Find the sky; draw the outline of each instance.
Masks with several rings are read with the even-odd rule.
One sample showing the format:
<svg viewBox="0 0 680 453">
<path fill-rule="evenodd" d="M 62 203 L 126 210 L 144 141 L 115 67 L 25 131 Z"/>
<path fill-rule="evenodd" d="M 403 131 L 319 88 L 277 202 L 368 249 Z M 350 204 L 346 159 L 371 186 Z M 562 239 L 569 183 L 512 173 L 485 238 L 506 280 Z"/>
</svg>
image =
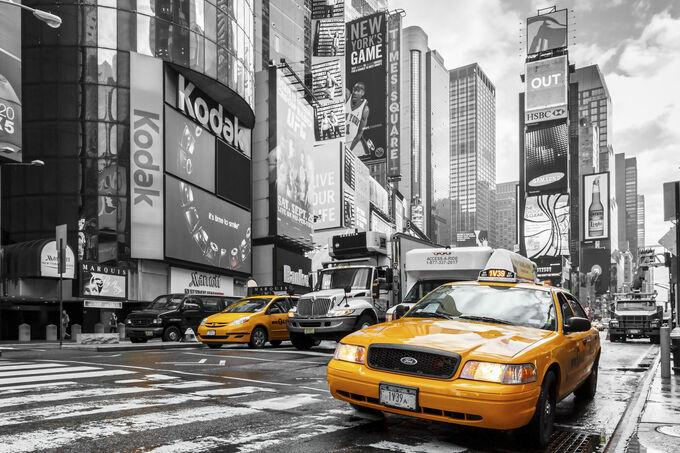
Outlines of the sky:
<svg viewBox="0 0 680 453">
<path fill-rule="evenodd" d="M 526 0 L 389 0 L 389 8 L 405 10 L 404 26 L 419 25 L 428 35 L 430 49 L 436 49 L 443 57 L 449 70 L 477 61 L 496 87 L 497 129 L 496 164 L 497 182 L 519 180 L 518 119 L 518 93 L 524 90 L 520 79 L 525 55 L 524 37 L 526 17 L 536 15 L 538 9 L 553 6 L 569 9 L 569 60 L 578 67 L 599 64 L 612 98 L 613 126 L 609 126 L 614 152 L 637 158 L 638 172 L 638 193 L 645 195 L 646 209 L 646 245 L 654 245 L 672 224 L 663 221 L 662 182 L 680 180 L 680 42 L 680 3 L 676 0 L 570 0 L 557 3 Z"/>
</svg>

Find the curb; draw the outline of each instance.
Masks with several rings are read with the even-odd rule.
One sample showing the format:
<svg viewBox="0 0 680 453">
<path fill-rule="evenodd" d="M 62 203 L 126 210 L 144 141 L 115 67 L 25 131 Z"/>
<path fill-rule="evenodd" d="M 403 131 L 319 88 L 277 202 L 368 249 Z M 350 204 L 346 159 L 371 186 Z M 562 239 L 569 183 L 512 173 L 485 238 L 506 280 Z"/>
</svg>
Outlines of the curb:
<svg viewBox="0 0 680 453">
<path fill-rule="evenodd" d="M 178 343 L 162 343 L 140 344 L 97 344 L 85 345 L 81 344 L 63 345 L 63 349 L 95 351 L 100 352 L 114 352 L 127 351 L 150 350 L 183 349 L 186 348 L 202 348 L 203 344 L 199 342 L 186 343 L 180 342 Z"/>
</svg>

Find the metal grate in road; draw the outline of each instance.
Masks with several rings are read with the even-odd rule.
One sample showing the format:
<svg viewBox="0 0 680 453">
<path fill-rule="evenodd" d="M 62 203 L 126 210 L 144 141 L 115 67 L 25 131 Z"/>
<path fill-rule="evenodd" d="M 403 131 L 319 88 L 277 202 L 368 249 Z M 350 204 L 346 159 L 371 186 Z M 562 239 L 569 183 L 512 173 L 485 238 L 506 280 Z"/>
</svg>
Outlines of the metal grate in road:
<svg viewBox="0 0 680 453">
<path fill-rule="evenodd" d="M 555 453 L 591 453 L 599 451 L 600 439 L 598 435 L 562 430 L 555 430 L 552 435 L 550 443 L 545 451 Z"/>
</svg>

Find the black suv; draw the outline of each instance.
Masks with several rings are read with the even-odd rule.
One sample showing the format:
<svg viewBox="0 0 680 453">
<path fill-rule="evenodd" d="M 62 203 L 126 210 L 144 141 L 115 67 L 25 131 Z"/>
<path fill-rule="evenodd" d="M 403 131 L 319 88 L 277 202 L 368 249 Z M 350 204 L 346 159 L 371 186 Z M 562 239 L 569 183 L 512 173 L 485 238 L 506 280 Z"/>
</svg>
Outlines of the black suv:
<svg viewBox="0 0 680 453">
<path fill-rule="evenodd" d="M 165 341 L 180 341 L 188 328 L 192 329 L 195 333 L 202 320 L 208 316 L 222 311 L 242 298 L 210 295 L 201 295 L 170 294 L 157 297 L 148 307 L 143 310 L 130 312 L 125 322 L 126 328 L 126 336 L 134 343 L 146 342 L 150 338 L 160 337 Z"/>
</svg>

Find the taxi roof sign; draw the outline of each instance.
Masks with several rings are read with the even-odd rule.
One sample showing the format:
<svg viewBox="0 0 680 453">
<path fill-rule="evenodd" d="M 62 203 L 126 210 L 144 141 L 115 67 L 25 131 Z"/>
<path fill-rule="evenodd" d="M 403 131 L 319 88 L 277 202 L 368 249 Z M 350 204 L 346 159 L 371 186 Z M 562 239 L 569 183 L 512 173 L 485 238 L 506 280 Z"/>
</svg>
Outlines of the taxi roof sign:
<svg viewBox="0 0 680 453">
<path fill-rule="evenodd" d="M 517 283 L 518 282 L 528 282 L 535 283 L 537 278 L 537 269 L 536 264 L 527 258 L 513 252 L 506 250 L 500 249 L 495 251 L 489 259 L 484 269 L 480 272 L 478 280 L 480 281 Z"/>
</svg>

